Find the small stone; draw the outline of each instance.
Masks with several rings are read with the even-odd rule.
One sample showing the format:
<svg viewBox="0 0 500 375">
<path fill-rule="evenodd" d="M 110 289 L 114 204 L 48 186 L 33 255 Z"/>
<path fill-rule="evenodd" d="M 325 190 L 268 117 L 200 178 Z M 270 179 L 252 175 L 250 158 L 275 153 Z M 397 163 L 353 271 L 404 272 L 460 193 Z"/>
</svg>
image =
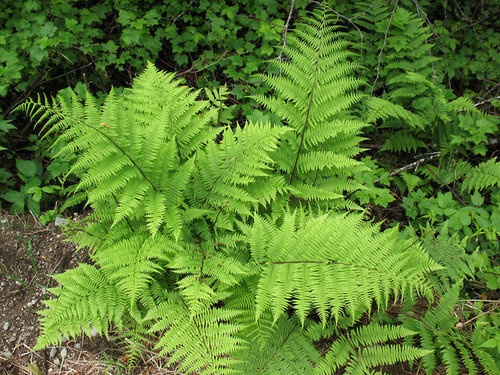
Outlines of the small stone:
<svg viewBox="0 0 500 375">
<path fill-rule="evenodd" d="M 2 219 L 0 219 L 0 224 L 7 224 L 9 222 L 8 219 L 4 218 Z"/>
<path fill-rule="evenodd" d="M 12 352 L 11 354 L 10 350 L 6 350 L 0 354 L 3 354 L 1 355 L 8 359 L 12 357 Z"/>
<path fill-rule="evenodd" d="M 98 335 L 98 333 L 96 329 L 95 328 L 91 328 L 90 333 L 91 333 L 91 337 L 94 338 L 96 338 Z"/>
<path fill-rule="evenodd" d="M 60 355 L 62 359 L 66 358 L 67 354 L 67 349 L 65 348 L 63 348 L 60 353 Z"/>
<path fill-rule="evenodd" d="M 60 360 L 57 358 L 54 359 L 54 364 L 56 365 L 60 365 Z"/>
<path fill-rule="evenodd" d="M 57 347 L 56 349 L 55 347 L 51 349 L 50 354 L 50 358 L 54 358 L 56 356 L 57 352 Z"/>
<path fill-rule="evenodd" d="M 62 343 L 65 343 L 69 340 L 63 335 L 61 339 Z"/>
<path fill-rule="evenodd" d="M 81 344 L 79 343 L 75 343 L 74 347 L 76 348 L 74 349 L 81 349 Z"/>
<path fill-rule="evenodd" d="M 7 331 L 9 329 L 10 325 L 10 324 L 9 322 L 5 322 L 3 326 L 3 330 Z"/>
<path fill-rule="evenodd" d="M 69 222 L 68 221 L 68 220 L 61 217 L 56 217 L 54 223 L 55 226 L 57 227 L 61 227 Z"/>
</svg>

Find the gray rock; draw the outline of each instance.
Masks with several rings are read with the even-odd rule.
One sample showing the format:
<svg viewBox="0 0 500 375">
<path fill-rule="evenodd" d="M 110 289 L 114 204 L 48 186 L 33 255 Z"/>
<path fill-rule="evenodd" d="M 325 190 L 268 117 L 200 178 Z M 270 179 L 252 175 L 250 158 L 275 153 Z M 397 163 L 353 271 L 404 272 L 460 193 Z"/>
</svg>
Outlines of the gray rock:
<svg viewBox="0 0 500 375">
<path fill-rule="evenodd" d="M 0 219 L 0 224 L 7 224 L 9 222 L 8 219 L 4 218 L 2 219 Z"/>
<path fill-rule="evenodd" d="M 9 329 L 10 325 L 10 324 L 9 322 L 5 322 L 3 325 L 3 330 L 7 331 Z"/>
<path fill-rule="evenodd" d="M 57 358 L 55 358 L 54 361 L 53 361 L 55 365 L 60 365 L 60 360 Z"/>
<path fill-rule="evenodd" d="M 63 348 L 60 353 L 60 355 L 62 359 L 66 358 L 66 357 L 68 353 L 66 348 Z"/>
<path fill-rule="evenodd" d="M 62 343 L 65 343 L 69 340 L 63 335 L 61 339 Z"/>
<path fill-rule="evenodd" d="M 55 226 L 58 227 L 62 227 L 62 226 L 67 224 L 68 222 L 68 220 L 64 218 L 60 217 L 56 217 L 54 223 Z"/>
<path fill-rule="evenodd" d="M 90 330 L 91 336 L 92 338 L 96 338 L 98 335 L 98 333 L 96 329 L 95 328 L 91 328 Z"/>
<path fill-rule="evenodd" d="M 1 355 L 8 359 L 12 357 L 12 352 L 11 354 L 10 350 L 6 350 L 2 352 Z"/>
<path fill-rule="evenodd" d="M 76 348 L 74 349 L 81 349 L 81 344 L 79 343 L 75 343 L 74 347 Z"/>
<path fill-rule="evenodd" d="M 57 347 L 56 349 L 55 347 L 51 349 L 50 354 L 50 358 L 54 358 L 56 356 L 57 352 Z"/>
</svg>

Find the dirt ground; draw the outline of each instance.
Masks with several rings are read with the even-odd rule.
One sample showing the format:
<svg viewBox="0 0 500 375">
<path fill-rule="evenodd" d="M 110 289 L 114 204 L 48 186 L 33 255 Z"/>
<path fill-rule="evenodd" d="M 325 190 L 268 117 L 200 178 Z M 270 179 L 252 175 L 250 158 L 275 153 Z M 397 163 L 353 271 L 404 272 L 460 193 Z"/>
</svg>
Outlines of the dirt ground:
<svg viewBox="0 0 500 375">
<path fill-rule="evenodd" d="M 78 263 L 88 261 L 88 256 L 84 250 L 76 252 L 76 245 L 66 241 L 61 229 L 52 222 L 44 226 L 31 214 L 11 215 L 0 213 L 0 375 L 29 374 L 41 375 L 56 374 L 122 374 L 127 373 L 120 361 L 120 354 L 114 341 L 104 341 L 100 338 L 81 338 L 76 341 L 67 340 L 60 346 L 37 351 L 33 351 L 39 331 L 38 311 L 44 308 L 42 301 L 51 298 L 47 288 L 55 286 L 55 281 L 49 276 L 76 267 Z M 154 357 L 154 353 L 144 352 L 145 357 L 134 373 L 139 374 L 172 374 L 175 370 L 162 369 L 161 365 Z M 80 215 L 76 214 L 66 220 L 78 220 Z"/>
</svg>

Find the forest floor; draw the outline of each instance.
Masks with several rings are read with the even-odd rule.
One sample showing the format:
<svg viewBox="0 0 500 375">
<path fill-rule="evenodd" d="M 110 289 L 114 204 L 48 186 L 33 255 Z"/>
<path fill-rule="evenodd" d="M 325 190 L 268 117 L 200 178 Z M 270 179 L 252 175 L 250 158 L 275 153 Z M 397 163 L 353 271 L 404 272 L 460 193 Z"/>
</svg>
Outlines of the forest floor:
<svg viewBox="0 0 500 375">
<path fill-rule="evenodd" d="M 113 335 L 106 341 L 97 336 L 93 338 L 82 337 L 77 340 L 68 340 L 64 338 L 61 346 L 51 347 L 44 350 L 33 351 L 40 330 L 37 312 L 43 309 L 43 300 L 49 299 L 51 295 L 47 288 L 54 287 L 57 283 L 50 276 L 75 267 L 80 262 L 87 262 L 88 254 L 83 250 L 78 252 L 75 244 L 66 241 L 61 229 L 52 222 L 44 226 L 32 214 L 10 215 L 0 212 L 0 375 L 35 374 L 33 375 L 64 374 L 107 374 L 111 375 L 128 373 L 125 369 L 126 356 L 121 356 Z M 144 356 L 133 372 L 137 374 L 174 374 L 176 369 L 164 369 L 152 352 L 144 351 Z M 79 220 L 79 215 L 74 213 L 74 217 L 66 220 Z"/>
</svg>

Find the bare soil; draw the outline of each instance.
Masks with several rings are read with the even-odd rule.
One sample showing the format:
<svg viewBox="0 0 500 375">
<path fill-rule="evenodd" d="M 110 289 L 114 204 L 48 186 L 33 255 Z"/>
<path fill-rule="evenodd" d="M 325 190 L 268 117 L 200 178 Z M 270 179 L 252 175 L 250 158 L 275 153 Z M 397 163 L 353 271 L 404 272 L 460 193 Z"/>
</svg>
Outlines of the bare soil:
<svg viewBox="0 0 500 375">
<path fill-rule="evenodd" d="M 92 338 L 84 337 L 77 340 L 64 340 L 62 346 L 33 351 L 39 332 L 38 311 L 44 308 L 42 301 L 50 298 L 51 294 L 47 289 L 57 284 L 50 276 L 75 267 L 81 262 L 88 262 L 88 255 L 84 250 L 78 251 L 75 244 L 67 241 L 60 228 L 52 222 L 44 226 L 31 214 L 11 215 L 0 213 L 0 375 L 29 374 L 33 375 L 64 374 L 125 374 L 124 364 L 116 343 L 105 341 L 98 337 Z M 140 374 L 171 374 L 175 371 L 163 369 L 154 357 L 154 353 L 145 353 L 144 361 L 133 373 Z M 75 214 L 70 220 L 79 220 L 79 215 Z"/>
</svg>

